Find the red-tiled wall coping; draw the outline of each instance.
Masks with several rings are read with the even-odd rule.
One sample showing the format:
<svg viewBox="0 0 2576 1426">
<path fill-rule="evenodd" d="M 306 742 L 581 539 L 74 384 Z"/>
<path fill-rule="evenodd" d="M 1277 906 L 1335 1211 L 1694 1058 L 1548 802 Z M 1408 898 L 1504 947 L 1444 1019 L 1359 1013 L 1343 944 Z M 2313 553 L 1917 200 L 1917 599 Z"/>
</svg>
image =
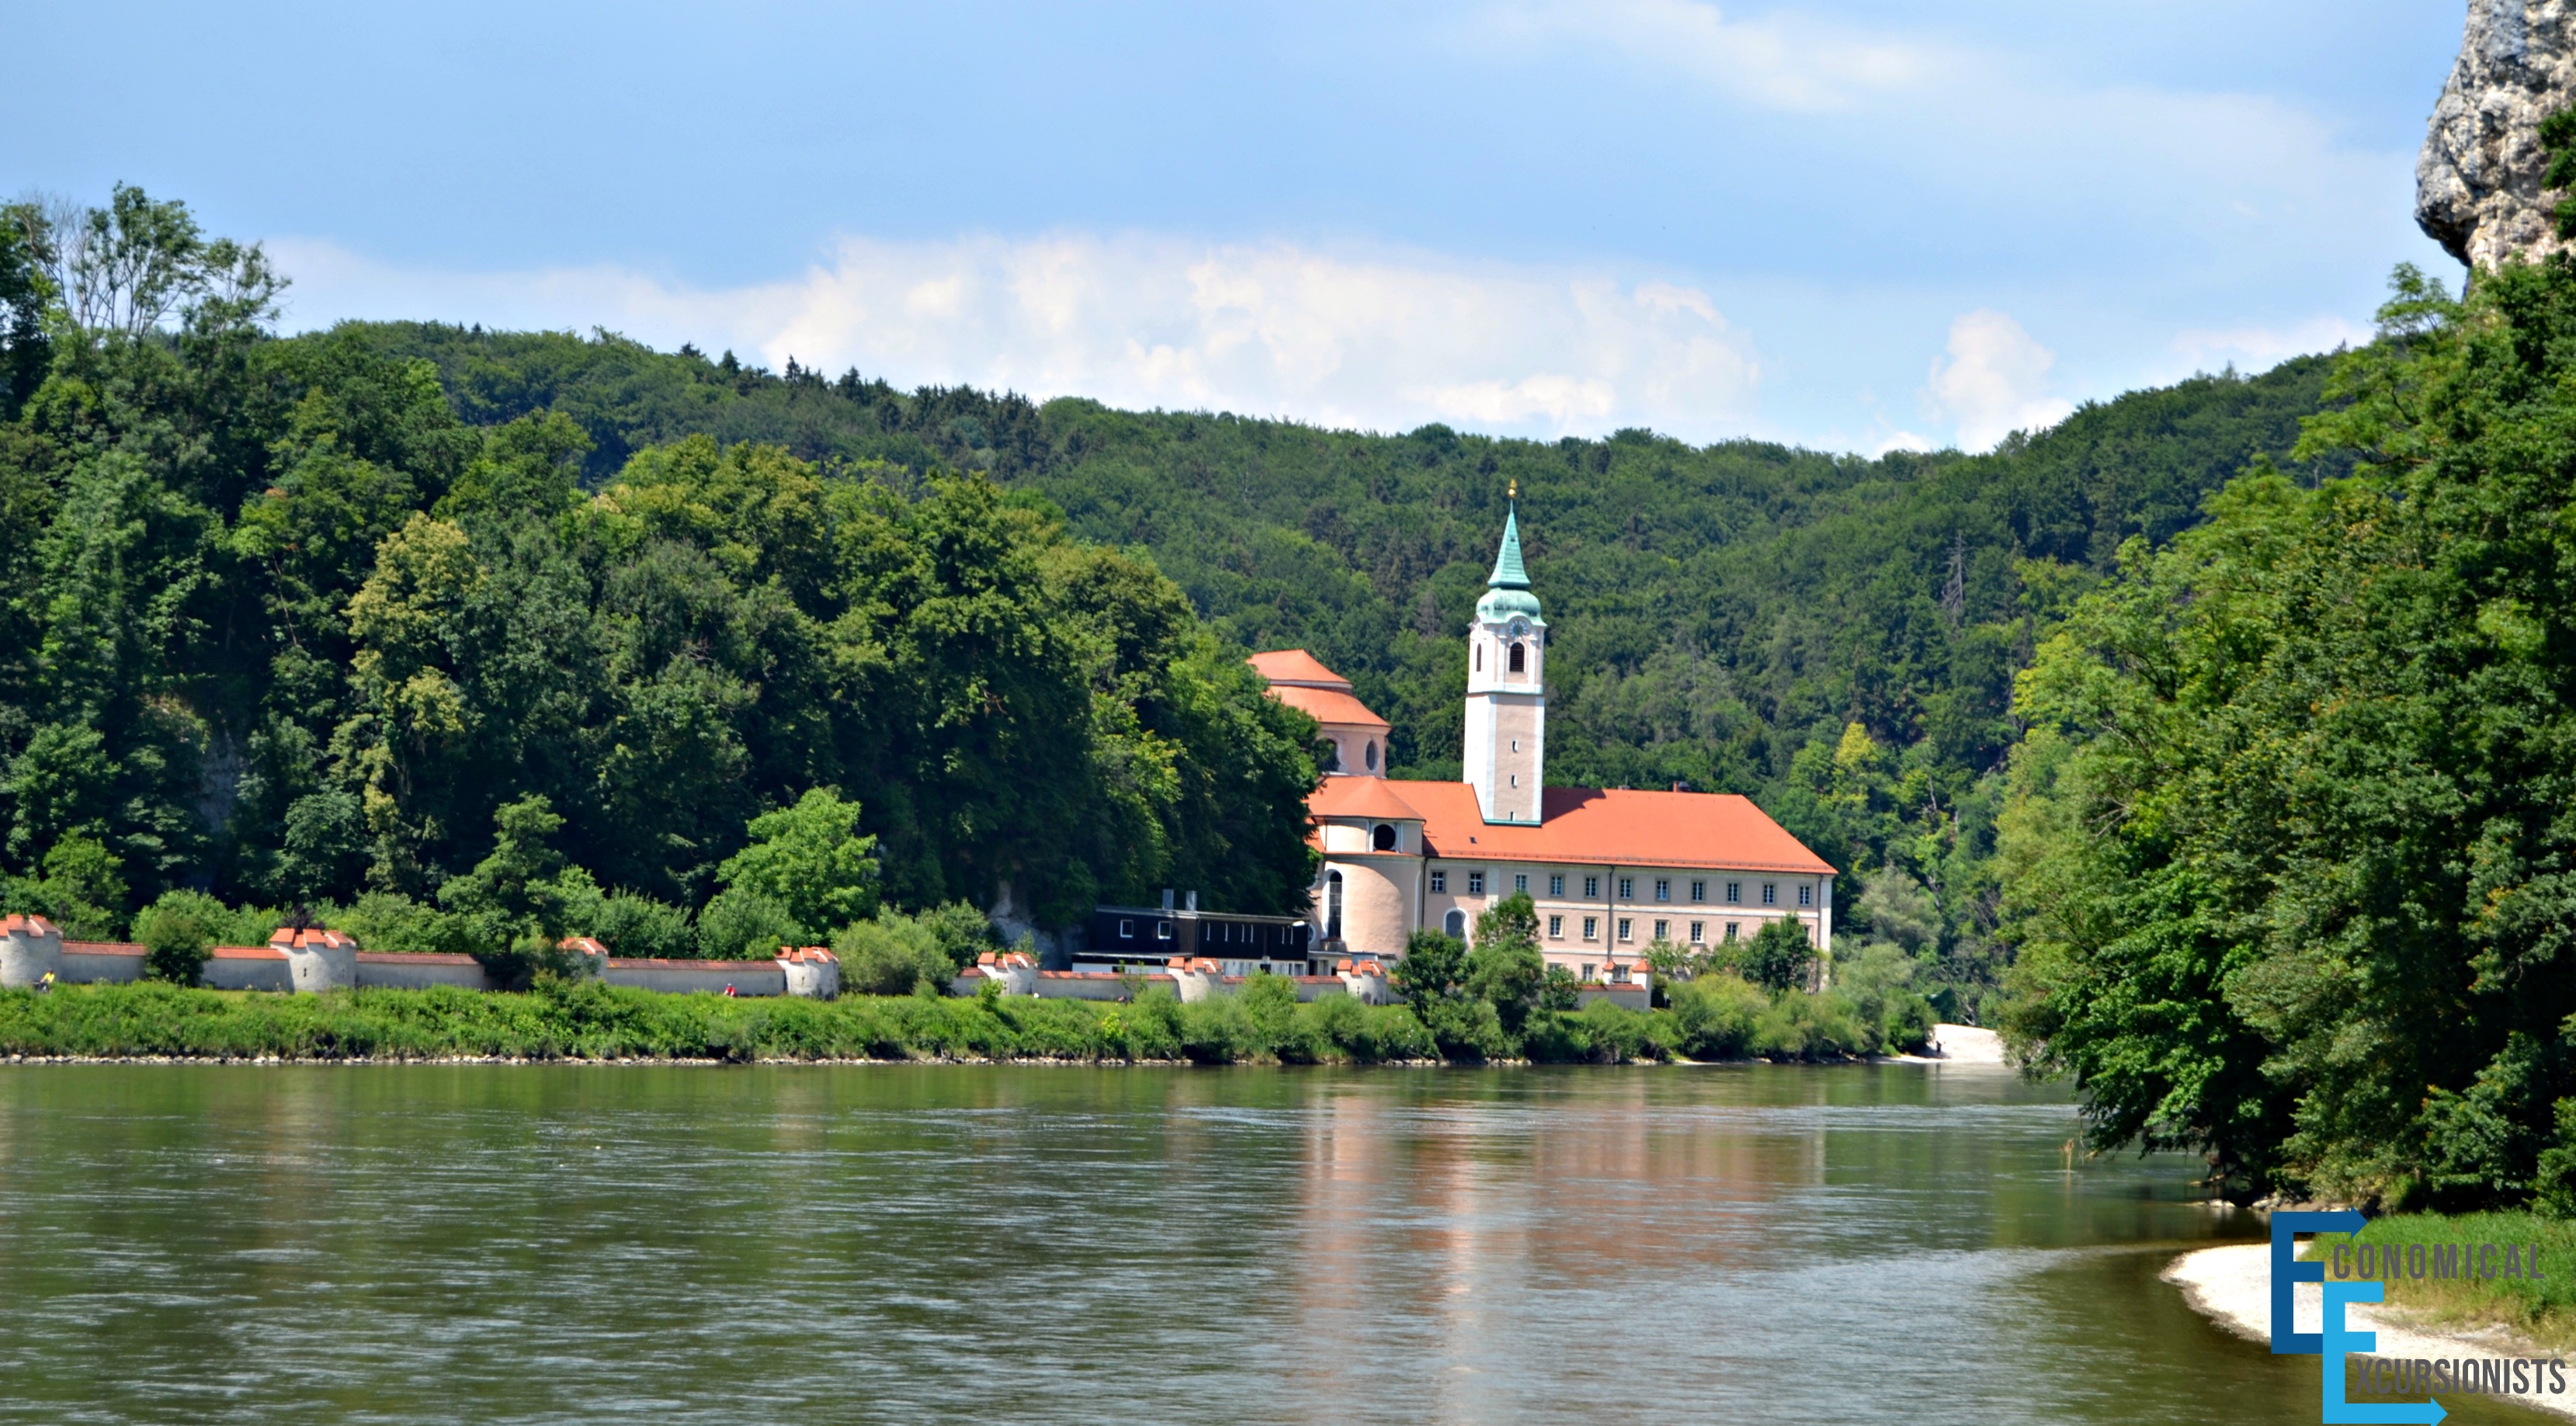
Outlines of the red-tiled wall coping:
<svg viewBox="0 0 2576 1426">
<path fill-rule="evenodd" d="M 369 963 L 393 963 L 431 965 L 461 965 L 476 964 L 475 958 L 469 955 L 448 953 L 358 951 L 355 956 L 358 961 Z"/>
<path fill-rule="evenodd" d="M 278 927 L 268 941 L 272 947 L 299 948 L 311 947 L 336 948 L 355 948 L 356 942 L 345 934 L 325 928 L 308 928 L 299 931 L 291 927 Z"/>
<path fill-rule="evenodd" d="M 61 948 L 65 954 L 120 956 L 143 956 L 147 954 L 146 947 L 138 943 L 110 943 L 65 940 Z"/>
<path fill-rule="evenodd" d="M 266 947 L 240 947 L 218 946 L 209 951 L 212 958 L 229 960 L 250 959 L 284 961 L 289 959 L 286 952 Z"/>
<path fill-rule="evenodd" d="M 1115 980 L 1124 978 L 1120 972 L 1039 971 L 1040 977 L 1048 979 Z M 1161 972 L 1137 972 L 1138 979 L 1170 979 L 1169 971 Z"/>
<path fill-rule="evenodd" d="M 666 958 L 612 958 L 607 959 L 607 967 L 622 969 L 727 971 L 757 971 L 777 968 L 778 963 L 775 959 L 733 960 Z"/>
</svg>

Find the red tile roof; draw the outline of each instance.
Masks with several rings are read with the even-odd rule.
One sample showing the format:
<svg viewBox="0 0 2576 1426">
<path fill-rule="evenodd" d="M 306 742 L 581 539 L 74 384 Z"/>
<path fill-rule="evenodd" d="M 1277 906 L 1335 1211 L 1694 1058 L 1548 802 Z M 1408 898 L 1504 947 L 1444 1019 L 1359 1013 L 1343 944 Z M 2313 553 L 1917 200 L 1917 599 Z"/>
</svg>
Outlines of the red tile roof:
<svg viewBox="0 0 2576 1426">
<path fill-rule="evenodd" d="M 1309 715 L 1319 723 L 1386 730 L 1390 725 L 1349 692 L 1289 685 L 1275 686 L 1268 690 L 1270 696 Z"/>
<path fill-rule="evenodd" d="M 1309 814 L 1319 817 L 1367 818 L 1381 821 L 1420 820 L 1423 816 L 1399 790 L 1428 785 L 1417 783 L 1391 784 L 1388 779 L 1364 776 L 1329 777 L 1308 799 Z"/>
<path fill-rule="evenodd" d="M 1253 654 L 1246 662 L 1273 684 L 1309 684 L 1348 692 L 1352 686 L 1349 682 L 1322 664 L 1302 648 Z"/>
<path fill-rule="evenodd" d="M 1389 816 L 1385 812 L 1343 810 L 1361 789 L 1383 789 L 1389 800 L 1421 819 L 1428 854 L 1446 859 L 1636 866 L 1705 867 L 1822 875 L 1836 871 L 1742 795 L 1553 787 L 1544 789 L 1541 825 L 1485 823 L 1471 784 L 1358 778 L 1331 778 L 1309 800 L 1310 811 L 1319 816 Z"/>
<path fill-rule="evenodd" d="M 284 961 L 289 959 L 285 952 L 267 947 L 233 947 L 219 946 L 211 949 L 209 954 L 212 959 L 239 960 L 261 960 Z"/>
<path fill-rule="evenodd" d="M 381 952 L 359 951 L 355 956 L 360 963 L 406 965 L 471 965 L 477 963 L 471 955 L 452 953 L 401 952 Z"/>
<path fill-rule="evenodd" d="M 40 915 L 26 915 L 12 914 L 0 920 L 0 935 L 23 934 L 38 938 L 59 935 L 59 929 Z"/>
</svg>

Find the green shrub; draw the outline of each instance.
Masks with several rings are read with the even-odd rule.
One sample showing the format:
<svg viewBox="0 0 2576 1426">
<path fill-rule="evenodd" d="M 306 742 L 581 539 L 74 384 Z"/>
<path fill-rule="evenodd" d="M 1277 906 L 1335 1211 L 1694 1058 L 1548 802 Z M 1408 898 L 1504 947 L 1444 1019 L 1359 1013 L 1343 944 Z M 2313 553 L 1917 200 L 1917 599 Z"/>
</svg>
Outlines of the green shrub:
<svg viewBox="0 0 2576 1426">
<path fill-rule="evenodd" d="M 1669 988 L 1670 1010 L 1676 1047 L 1683 1055 L 1702 1060 L 1740 1059 L 1754 1053 L 1755 1030 L 1770 1007 L 1763 991 L 1733 975 L 1721 973 L 1675 984 Z"/>
<path fill-rule="evenodd" d="M 575 909 L 568 922 L 568 932 L 598 939 L 612 955 L 622 957 L 687 959 L 699 955 L 696 930 L 686 909 L 620 890 Z"/>
<path fill-rule="evenodd" d="M 707 903 L 698 917 L 699 953 L 709 959 L 766 959 L 774 956 L 781 946 L 800 943 L 801 931 L 785 904 L 759 892 L 737 887 L 721 892 Z"/>
<path fill-rule="evenodd" d="M 842 962 L 842 983 L 845 994 L 906 995 L 927 984 L 935 992 L 943 992 L 959 970 L 935 928 L 888 908 L 880 908 L 873 918 L 843 927 L 833 940 L 833 949 Z"/>
<path fill-rule="evenodd" d="M 1862 945 L 1850 958 L 1837 957 L 1832 989 L 1850 1000 L 1864 1033 L 1864 1048 L 1869 1051 L 1914 1051 L 1928 1043 L 1934 1021 L 1928 1002 L 1913 989 L 1923 972 L 1923 964 L 1896 944 L 1881 941 Z"/>
<path fill-rule="evenodd" d="M 362 948 L 379 951 L 465 954 L 474 948 L 472 937 L 461 919 L 398 893 L 369 892 L 345 909 L 326 908 L 329 924 L 354 938 Z"/>
<path fill-rule="evenodd" d="M 1866 1052 L 1870 1039 L 1850 1001 L 1836 993 L 1813 994 L 1791 990 L 1778 993 L 1755 1026 L 1751 1047 L 1755 1054 L 1774 1059 L 1826 1059 Z"/>
<path fill-rule="evenodd" d="M 1197 1063 L 1226 1064 L 1250 1061 L 1264 1047 L 1262 1038 L 1239 995 L 1218 994 L 1181 1006 L 1181 1050 L 1190 1059 Z"/>
<path fill-rule="evenodd" d="M 185 986 L 197 985 L 211 952 L 232 920 L 232 912 L 214 897 L 198 891 L 175 890 L 165 894 L 136 916 L 133 934 L 146 948 L 145 973 L 154 979 Z"/>
<path fill-rule="evenodd" d="M 1804 989 L 1814 962 L 1814 950 L 1801 923 L 1786 917 L 1766 922 L 1740 953 L 1743 978 L 1773 991 Z"/>
</svg>

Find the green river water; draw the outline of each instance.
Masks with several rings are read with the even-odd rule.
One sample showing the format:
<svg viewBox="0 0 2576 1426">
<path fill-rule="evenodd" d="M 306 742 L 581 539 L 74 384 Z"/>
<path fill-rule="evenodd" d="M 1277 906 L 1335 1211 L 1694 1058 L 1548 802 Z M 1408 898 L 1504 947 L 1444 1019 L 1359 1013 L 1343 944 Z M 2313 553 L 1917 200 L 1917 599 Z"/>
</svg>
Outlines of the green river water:
<svg viewBox="0 0 2576 1426">
<path fill-rule="evenodd" d="M 0 1420 L 15 1422 L 2317 1422 L 2317 1359 L 2275 1357 L 2200 1320 L 2156 1274 L 2186 1247 L 2261 1234 L 2257 1219 L 2193 1204 L 2182 1159 L 2068 1160 L 2075 1123 L 2064 1092 L 1987 1068 L 1909 1066 L 1337 1071 L 992 1067 L 0 1066 Z M 2457 1422 L 2543 1419 L 2467 1400 L 2448 1403 Z"/>
</svg>

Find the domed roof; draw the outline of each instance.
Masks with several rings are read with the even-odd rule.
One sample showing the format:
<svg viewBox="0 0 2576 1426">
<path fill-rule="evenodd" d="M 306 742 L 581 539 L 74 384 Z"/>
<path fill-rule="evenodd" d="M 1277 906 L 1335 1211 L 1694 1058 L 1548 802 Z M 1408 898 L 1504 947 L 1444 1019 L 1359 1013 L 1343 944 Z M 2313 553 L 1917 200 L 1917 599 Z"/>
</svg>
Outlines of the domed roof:
<svg viewBox="0 0 2576 1426">
<path fill-rule="evenodd" d="M 1517 615 L 1535 622 L 1540 622 L 1541 606 L 1537 597 L 1527 589 L 1491 588 L 1480 599 L 1476 607 L 1476 616 L 1480 622 L 1501 623 Z"/>
</svg>

